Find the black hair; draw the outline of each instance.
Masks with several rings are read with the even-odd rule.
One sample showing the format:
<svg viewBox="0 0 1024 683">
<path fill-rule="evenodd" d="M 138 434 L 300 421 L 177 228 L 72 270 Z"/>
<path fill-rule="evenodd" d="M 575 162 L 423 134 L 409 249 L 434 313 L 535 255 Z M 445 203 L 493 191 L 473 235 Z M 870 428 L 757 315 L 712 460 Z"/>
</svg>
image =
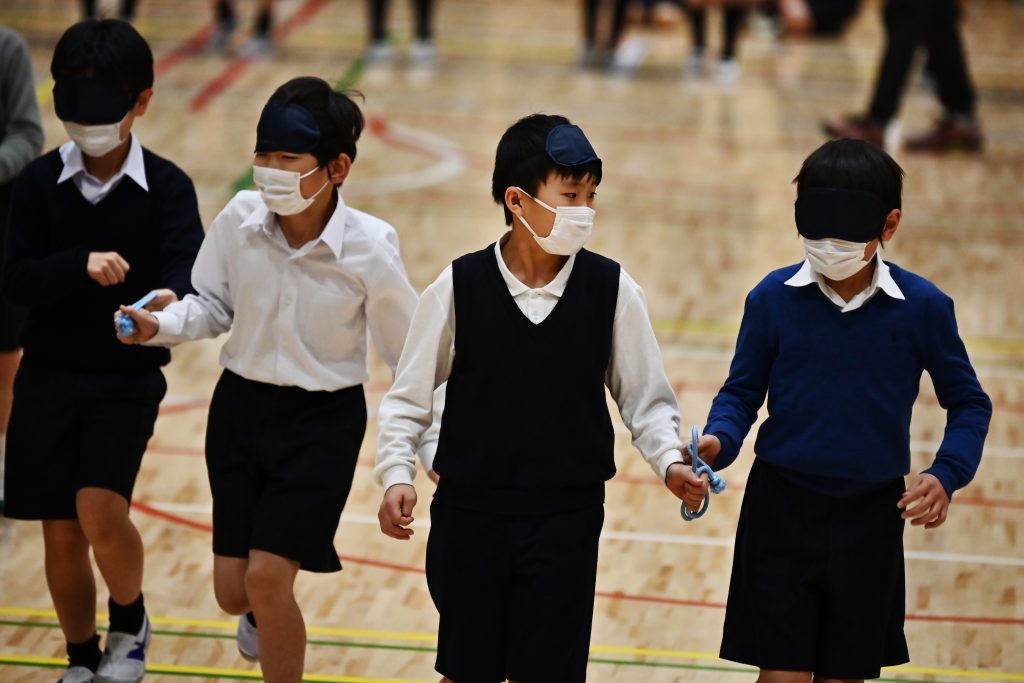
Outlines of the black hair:
<svg viewBox="0 0 1024 683">
<path fill-rule="evenodd" d="M 901 209 L 904 171 L 891 156 L 877 146 L 862 140 L 840 139 L 827 142 L 818 148 L 805 159 L 798 174 L 792 181 L 797 184 L 797 196 L 805 189 L 816 188 L 829 188 L 864 191 L 875 195 L 884 203 L 887 212 L 896 209 Z"/>
<path fill-rule="evenodd" d="M 153 54 L 147 42 L 130 23 L 115 19 L 94 20 L 90 19 L 75 24 L 66 30 L 56 45 L 51 63 L 51 75 L 55 81 L 72 78 L 85 78 L 101 80 L 119 84 L 134 102 L 143 91 L 152 88 L 154 79 Z"/>
<path fill-rule="evenodd" d="M 563 166 L 553 161 L 546 152 L 547 134 L 557 126 L 571 123 L 565 116 L 555 115 L 535 114 L 523 118 L 508 128 L 498 143 L 492 180 L 492 196 L 495 202 L 503 207 L 506 225 L 512 226 L 513 215 L 505 204 L 504 196 L 508 187 L 518 187 L 532 195 L 536 194 L 538 188 L 554 171 L 560 178 L 578 181 L 589 176 L 599 185 L 602 177 L 602 163 L 597 160 L 574 166 Z"/>
<path fill-rule="evenodd" d="M 268 100 L 281 105 L 296 104 L 310 111 L 320 130 L 320 140 L 311 152 L 322 166 L 342 153 L 346 153 L 353 162 L 357 156 L 356 144 L 365 125 L 362 112 L 352 97 L 363 97 L 358 91 L 336 92 L 327 82 L 319 77 L 297 77 L 281 85 Z"/>
</svg>

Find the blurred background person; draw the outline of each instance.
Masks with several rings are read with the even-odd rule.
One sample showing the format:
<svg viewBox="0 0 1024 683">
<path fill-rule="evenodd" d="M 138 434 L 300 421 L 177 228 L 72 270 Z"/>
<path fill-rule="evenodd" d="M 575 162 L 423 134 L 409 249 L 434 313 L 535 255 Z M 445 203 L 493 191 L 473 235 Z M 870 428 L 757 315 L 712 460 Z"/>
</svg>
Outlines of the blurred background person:
<svg viewBox="0 0 1024 683">
<path fill-rule="evenodd" d="M 415 35 L 409 50 L 409 59 L 415 64 L 430 63 L 436 58 L 436 50 L 433 33 L 433 17 L 435 9 L 435 0 L 411 0 L 415 18 Z M 369 0 L 369 44 L 365 56 L 370 62 L 380 62 L 390 60 L 394 54 L 388 29 L 388 17 L 390 6 L 390 0 Z"/>
</svg>

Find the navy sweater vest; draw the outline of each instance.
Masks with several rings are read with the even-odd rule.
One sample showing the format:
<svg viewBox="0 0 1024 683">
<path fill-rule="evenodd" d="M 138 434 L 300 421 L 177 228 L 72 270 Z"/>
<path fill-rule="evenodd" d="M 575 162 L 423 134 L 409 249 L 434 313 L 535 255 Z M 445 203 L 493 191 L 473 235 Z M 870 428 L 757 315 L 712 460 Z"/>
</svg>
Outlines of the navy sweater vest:
<svg viewBox="0 0 1024 683">
<path fill-rule="evenodd" d="M 452 504 L 488 511 L 516 513 L 541 513 L 602 503 L 604 482 L 614 476 L 614 434 L 606 402 L 605 379 L 610 357 L 620 269 L 618 263 L 583 249 L 577 256 L 564 293 L 549 316 L 536 325 L 520 311 L 499 271 L 492 246 L 457 259 L 452 266 L 456 327 L 455 352 L 434 466 L 441 480 L 436 497 Z"/>
</svg>

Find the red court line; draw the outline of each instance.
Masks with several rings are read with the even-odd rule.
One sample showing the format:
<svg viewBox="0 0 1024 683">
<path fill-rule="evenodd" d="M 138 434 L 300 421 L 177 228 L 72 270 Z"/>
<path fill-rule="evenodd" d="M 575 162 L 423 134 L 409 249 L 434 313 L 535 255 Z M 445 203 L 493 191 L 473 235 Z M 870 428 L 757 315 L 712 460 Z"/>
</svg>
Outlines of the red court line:
<svg viewBox="0 0 1024 683">
<path fill-rule="evenodd" d="M 242 56 L 236 58 L 215 77 L 206 83 L 197 95 L 193 97 L 189 104 L 191 111 L 198 111 L 206 107 L 209 102 L 236 81 L 256 57 Z M 327 4 L 327 0 L 308 0 L 273 32 L 273 39 L 276 45 L 280 45 L 293 30 L 313 17 L 323 6 Z"/>
<path fill-rule="evenodd" d="M 166 55 L 157 60 L 153 67 L 156 78 L 164 75 L 179 64 L 185 59 L 203 49 L 212 34 L 214 29 L 212 24 L 208 24 L 194 34 L 182 44 Z"/>
<path fill-rule="evenodd" d="M 659 596 L 651 596 L 613 592 L 597 591 L 594 596 L 607 599 L 668 605 L 718 609 L 725 609 L 725 603 L 678 599 Z M 1024 625 L 1024 619 L 946 615 L 930 615 L 906 614 L 906 620 L 917 621 L 998 625 Z M 159 510 L 139 501 L 132 501 L 132 507 L 146 514 L 172 523 L 207 532 L 212 532 L 212 526 L 190 520 L 175 514 Z M 425 574 L 425 568 L 416 566 L 385 562 L 370 559 L 345 556 L 339 554 L 340 561 L 388 569 L 408 573 Z"/>
</svg>

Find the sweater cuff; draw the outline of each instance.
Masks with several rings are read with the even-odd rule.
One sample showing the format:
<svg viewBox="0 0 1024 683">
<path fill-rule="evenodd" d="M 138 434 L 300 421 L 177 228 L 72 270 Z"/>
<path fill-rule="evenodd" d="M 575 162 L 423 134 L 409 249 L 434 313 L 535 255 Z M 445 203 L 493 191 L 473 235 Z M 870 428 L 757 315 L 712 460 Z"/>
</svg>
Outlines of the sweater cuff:
<svg viewBox="0 0 1024 683">
<path fill-rule="evenodd" d="M 686 464 L 682 455 L 679 449 L 671 449 L 662 454 L 655 459 L 652 464 L 652 468 L 662 482 L 664 482 L 667 476 L 667 471 L 670 465 L 677 463 Z"/>
<path fill-rule="evenodd" d="M 952 501 L 953 495 L 956 489 L 955 485 L 953 472 L 941 462 L 936 462 L 930 467 L 922 471 L 922 474 L 929 474 L 937 478 L 943 487 L 950 501 Z"/>
<path fill-rule="evenodd" d="M 393 486 L 397 484 L 403 484 L 414 485 L 414 480 L 415 472 L 410 472 L 408 467 L 401 465 L 395 465 L 384 472 L 381 478 L 382 489 L 386 491 Z"/>
</svg>

